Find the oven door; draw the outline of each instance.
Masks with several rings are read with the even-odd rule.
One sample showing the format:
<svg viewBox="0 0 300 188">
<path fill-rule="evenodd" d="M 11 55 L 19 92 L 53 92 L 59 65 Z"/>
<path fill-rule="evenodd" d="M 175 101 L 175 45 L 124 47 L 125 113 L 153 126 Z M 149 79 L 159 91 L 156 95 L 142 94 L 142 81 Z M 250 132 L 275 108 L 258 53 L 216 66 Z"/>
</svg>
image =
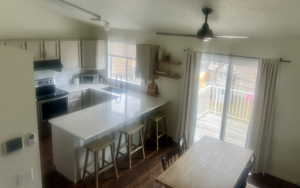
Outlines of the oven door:
<svg viewBox="0 0 300 188">
<path fill-rule="evenodd" d="M 68 100 L 67 96 L 66 96 L 58 98 L 52 99 L 51 99 L 43 101 L 39 101 L 40 119 L 41 121 L 45 121 L 51 118 L 53 118 L 67 113 L 68 107 Z"/>
</svg>

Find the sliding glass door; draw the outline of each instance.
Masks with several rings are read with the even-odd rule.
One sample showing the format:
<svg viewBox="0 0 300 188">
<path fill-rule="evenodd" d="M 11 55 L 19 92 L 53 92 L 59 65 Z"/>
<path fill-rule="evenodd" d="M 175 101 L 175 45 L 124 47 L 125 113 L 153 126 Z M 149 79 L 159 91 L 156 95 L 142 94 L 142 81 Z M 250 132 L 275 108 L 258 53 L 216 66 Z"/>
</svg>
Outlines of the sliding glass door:
<svg viewBox="0 0 300 188">
<path fill-rule="evenodd" d="M 227 80 L 227 75 L 229 64 L 227 59 L 221 59 L 217 56 L 202 55 L 201 59 L 199 79 L 198 102 L 197 116 L 195 136 L 194 140 L 197 141 L 203 136 L 208 136 L 218 138 L 220 137 L 220 134 L 222 125 L 222 121 L 223 107 L 225 98 L 225 89 Z"/>
<path fill-rule="evenodd" d="M 257 68 L 258 60 L 256 59 L 219 55 L 203 54 L 201 58 L 201 64 L 199 78 L 198 103 L 196 129 L 194 139 L 195 141 L 199 140 L 202 136 L 211 136 L 237 145 L 244 146 L 246 141 L 249 123 L 252 111 L 255 92 L 255 86 L 257 74 Z"/>
</svg>

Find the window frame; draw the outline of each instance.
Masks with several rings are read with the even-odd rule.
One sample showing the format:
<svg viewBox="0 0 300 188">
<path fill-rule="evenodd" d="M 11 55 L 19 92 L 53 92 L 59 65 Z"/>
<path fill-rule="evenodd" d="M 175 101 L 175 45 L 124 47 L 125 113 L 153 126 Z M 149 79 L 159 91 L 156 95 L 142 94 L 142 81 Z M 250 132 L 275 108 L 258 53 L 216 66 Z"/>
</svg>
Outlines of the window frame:
<svg viewBox="0 0 300 188">
<path fill-rule="evenodd" d="M 118 82 L 128 84 L 136 87 L 137 86 L 142 86 L 142 85 L 141 81 L 136 81 L 138 82 L 133 81 L 129 81 L 128 78 L 128 64 L 129 60 L 134 60 L 137 64 L 137 58 L 130 57 L 117 55 L 111 54 L 111 44 L 109 43 L 116 42 L 122 43 L 128 45 L 129 45 L 128 43 L 116 41 L 108 41 L 107 48 L 108 46 L 107 55 L 107 68 L 107 75 L 108 79 L 114 81 L 114 82 Z M 120 58 L 125 59 L 125 79 L 120 80 L 120 79 L 117 78 L 112 76 L 112 58 Z M 136 76 L 134 73 L 134 77 L 136 80 Z M 135 45 L 136 47 L 136 44 L 132 44 L 130 45 Z M 135 72 L 135 69 L 134 70 Z"/>
</svg>

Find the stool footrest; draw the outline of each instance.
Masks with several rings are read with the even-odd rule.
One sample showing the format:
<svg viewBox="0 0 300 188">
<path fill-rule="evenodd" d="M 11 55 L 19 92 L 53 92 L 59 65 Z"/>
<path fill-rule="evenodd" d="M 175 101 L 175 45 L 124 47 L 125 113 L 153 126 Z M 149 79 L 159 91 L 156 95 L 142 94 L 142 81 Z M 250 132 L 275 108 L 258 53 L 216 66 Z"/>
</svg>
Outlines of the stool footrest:
<svg viewBox="0 0 300 188">
<path fill-rule="evenodd" d="M 99 168 L 100 169 L 96 172 L 99 174 L 100 174 L 109 169 L 113 167 L 113 164 L 111 163 L 103 167 Z"/>
<path fill-rule="evenodd" d="M 140 150 L 143 149 L 143 146 L 137 146 L 139 147 L 135 147 L 134 150 L 133 148 L 131 152 L 132 154 L 135 153 Z"/>
<path fill-rule="evenodd" d="M 119 154 L 123 156 L 127 156 L 125 155 L 127 154 L 120 151 L 118 152 L 118 156 Z"/>
</svg>

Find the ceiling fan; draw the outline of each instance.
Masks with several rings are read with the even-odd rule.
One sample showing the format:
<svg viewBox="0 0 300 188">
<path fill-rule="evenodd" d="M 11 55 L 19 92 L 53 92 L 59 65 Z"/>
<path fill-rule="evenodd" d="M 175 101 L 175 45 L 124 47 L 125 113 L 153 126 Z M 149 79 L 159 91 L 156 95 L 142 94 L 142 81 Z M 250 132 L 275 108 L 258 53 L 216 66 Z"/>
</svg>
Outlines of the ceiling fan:
<svg viewBox="0 0 300 188">
<path fill-rule="evenodd" d="M 200 28 L 196 34 L 197 35 L 189 34 L 179 34 L 175 33 L 159 32 L 155 33 L 158 35 L 178 36 L 185 37 L 192 37 L 200 39 L 206 42 L 214 38 L 218 38 L 237 39 L 241 39 L 248 38 L 247 36 L 243 36 L 225 35 L 214 35 L 213 31 L 210 28 L 207 22 L 208 20 L 208 15 L 212 13 L 213 11 L 213 9 L 211 8 L 206 7 L 202 8 L 202 11 L 205 16 L 205 21 L 201 28 Z"/>
</svg>

